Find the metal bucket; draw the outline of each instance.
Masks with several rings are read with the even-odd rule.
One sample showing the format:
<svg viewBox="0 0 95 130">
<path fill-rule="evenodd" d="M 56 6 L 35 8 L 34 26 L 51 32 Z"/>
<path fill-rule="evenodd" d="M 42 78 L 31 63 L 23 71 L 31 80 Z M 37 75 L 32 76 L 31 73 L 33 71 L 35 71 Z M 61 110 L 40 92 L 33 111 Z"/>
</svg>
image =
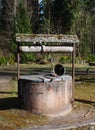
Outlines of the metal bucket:
<svg viewBox="0 0 95 130">
<path fill-rule="evenodd" d="M 61 75 L 65 74 L 66 71 L 64 67 L 62 67 L 64 66 L 60 64 L 56 64 L 54 69 L 55 73 L 56 74 L 60 76 L 63 76 Z"/>
</svg>

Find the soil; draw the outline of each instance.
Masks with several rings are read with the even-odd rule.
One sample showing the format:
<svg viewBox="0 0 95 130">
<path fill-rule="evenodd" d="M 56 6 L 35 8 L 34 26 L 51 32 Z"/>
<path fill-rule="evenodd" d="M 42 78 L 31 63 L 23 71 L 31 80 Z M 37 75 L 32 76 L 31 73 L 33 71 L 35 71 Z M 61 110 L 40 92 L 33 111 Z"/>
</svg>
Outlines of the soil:
<svg viewBox="0 0 95 130">
<path fill-rule="evenodd" d="M 19 102 L 17 96 L 17 88 L 16 73 L 9 73 L 10 71 L 7 72 L 2 70 L 2 72 L 0 78 L 0 126 L 1 130 L 23 130 L 52 130 L 73 129 L 77 128 L 78 130 L 81 126 L 81 130 L 85 130 L 89 129 L 88 126 L 93 126 L 93 129 L 90 130 L 94 130 L 95 120 L 95 99 L 92 99 L 93 97 L 92 98 L 91 96 L 91 100 L 82 100 L 81 98 L 79 99 L 77 98 L 73 104 L 73 108 L 71 112 L 61 117 L 62 116 L 54 118 L 48 117 L 41 115 L 35 115 L 23 109 L 20 109 Z M 86 128 L 82 127 L 86 125 L 87 126 Z"/>
</svg>

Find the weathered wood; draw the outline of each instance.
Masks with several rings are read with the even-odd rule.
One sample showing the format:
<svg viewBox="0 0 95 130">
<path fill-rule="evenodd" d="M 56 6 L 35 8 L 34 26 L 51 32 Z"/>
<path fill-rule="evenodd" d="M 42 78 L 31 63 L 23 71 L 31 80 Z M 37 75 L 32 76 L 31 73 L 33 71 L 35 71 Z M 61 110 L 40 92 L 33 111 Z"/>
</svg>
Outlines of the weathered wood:
<svg viewBox="0 0 95 130">
<path fill-rule="evenodd" d="M 17 57 L 17 61 L 18 65 L 17 63 L 17 70 L 18 72 L 17 75 L 18 73 L 17 77 L 19 81 L 20 71 L 20 59 L 19 46 L 19 42 L 18 44 L 18 50 Z"/>
<path fill-rule="evenodd" d="M 77 35 L 65 35 L 59 34 L 55 35 L 53 34 L 21 34 L 17 33 L 16 36 L 16 41 L 19 42 L 31 42 L 35 43 L 38 42 L 43 43 L 41 42 L 50 43 L 55 43 L 53 42 L 60 43 L 79 43 L 79 39 L 78 39 Z"/>
<path fill-rule="evenodd" d="M 73 83 L 72 90 L 72 97 L 71 101 L 73 104 L 74 100 L 74 96 L 75 84 L 75 44 L 73 44 L 73 49 L 74 47 L 72 54 L 72 85 Z"/>
<path fill-rule="evenodd" d="M 73 52 L 73 47 L 69 47 L 71 46 L 67 47 L 69 46 L 20 46 L 19 49 L 21 52 L 35 52 L 33 53 L 40 52 L 56 52 L 54 53 L 59 52 Z"/>
</svg>

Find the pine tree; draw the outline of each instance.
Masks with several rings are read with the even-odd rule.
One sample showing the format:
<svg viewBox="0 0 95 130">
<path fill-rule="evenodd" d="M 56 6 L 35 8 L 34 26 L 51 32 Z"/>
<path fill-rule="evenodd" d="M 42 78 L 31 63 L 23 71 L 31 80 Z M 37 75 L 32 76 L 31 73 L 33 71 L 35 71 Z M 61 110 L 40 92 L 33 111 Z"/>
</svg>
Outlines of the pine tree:
<svg viewBox="0 0 95 130">
<path fill-rule="evenodd" d="M 15 20 L 16 26 L 16 32 L 23 33 L 31 33 L 31 30 L 30 19 L 29 19 L 27 11 L 24 5 L 24 1 L 22 0 L 21 1 L 19 4 L 16 16 L 16 22 Z"/>
<path fill-rule="evenodd" d="M 73 4 L 74 6 L 73 0 L 58 0 L 60 1 L 56 0 L 54 2 L 53 11 L 52 9 L 53 15 L 53 20 L 52 18 L 54 25 L 54 27 L 56 31 L 56 33 L 67 33 L 70 29 L 73 17 L 73 8 L 74 10 Z"/>
<path fill-rule="evenodd" d="M 90 0 L 84 0 L 86 1 L 79 0 L 77 1 L 76 2 L 76 6 L 75 10 L 73 14 L 74 16 L 72 20 L 71 33 L 74 34 L 78 35 L 78 36 L 80 40 L 79 51 L 80 49 L 80 56 L 83 57 L 87 57 L 87 54 L 89 57 L 89 53 L 90 55 L 93 47 L 94 49 L 93 43 L 95 42 L 92 40 L 95 40 L 95 36 L 93 35 L 94 33 L 94 29 L 95 25 L 93 24 L 94 22 L 93 23 L 94 18 L 92 12 L 93 6 L 95 5 L 95 1 L 90 2 Z"/>
<path fill-rule="evenodd" d="M 52 33 L 52 27 L 53 29 L 51 18 L 52 20 L 52 11 L 53 1 L 51 0 L 43 0 L 40 4 L 40 20 L 39 18 L 40 22 L 40 32 L 46 33 L 50 34 L 48 33 Z"/>
<path fill-rule="evenodd" d="M 8 1 L 10 0 L 2 0 L 1 2 L 2 6 L 1 13 L 1 24 L 2 28 L 8 31 L 10 31 L 13 27 L 13 20 L 14 22 L 13 13 L 13 0 Z"/>
</svg>

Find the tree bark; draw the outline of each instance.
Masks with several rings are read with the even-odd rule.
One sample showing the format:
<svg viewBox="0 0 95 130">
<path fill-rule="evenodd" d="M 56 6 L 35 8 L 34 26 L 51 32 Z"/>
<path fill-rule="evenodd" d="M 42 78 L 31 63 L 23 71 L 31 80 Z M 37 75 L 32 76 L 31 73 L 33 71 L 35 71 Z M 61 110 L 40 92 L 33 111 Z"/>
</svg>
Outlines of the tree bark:
<svg viewBox="0 0 95 130">
<path fill-rule="evenodd" d="M 14 0 L 14 17 L 16 17 L 16 12 L 17 4 L 17 0 Z"/>
</svg>

